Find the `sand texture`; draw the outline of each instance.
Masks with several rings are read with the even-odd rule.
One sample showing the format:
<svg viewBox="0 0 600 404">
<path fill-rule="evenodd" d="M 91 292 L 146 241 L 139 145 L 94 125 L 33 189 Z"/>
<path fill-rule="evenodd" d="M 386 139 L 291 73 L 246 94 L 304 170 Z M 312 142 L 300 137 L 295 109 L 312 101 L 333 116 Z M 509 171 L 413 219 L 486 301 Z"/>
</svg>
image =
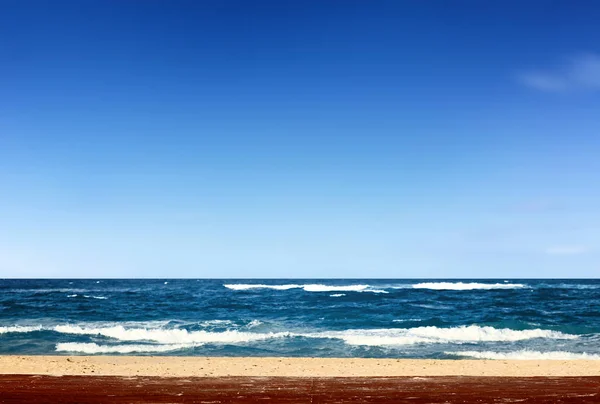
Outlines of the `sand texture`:
<svg viewBox="0 0 600 404">
<path fill-rule="evenodd" d="M 544 376 L 600 376 L 600 361 L 588 360 L 435 360 L 328 358 L 187 357 L 98 356 L 0 356 L 0 374 L 43 375 L 63 376 L 67 375 L 142 376 L 178 377 L 227 377 L 231 376 L 262 377 L 381 377 L 406 376 L 482 376 L 515 377 Z"/>
</svg>

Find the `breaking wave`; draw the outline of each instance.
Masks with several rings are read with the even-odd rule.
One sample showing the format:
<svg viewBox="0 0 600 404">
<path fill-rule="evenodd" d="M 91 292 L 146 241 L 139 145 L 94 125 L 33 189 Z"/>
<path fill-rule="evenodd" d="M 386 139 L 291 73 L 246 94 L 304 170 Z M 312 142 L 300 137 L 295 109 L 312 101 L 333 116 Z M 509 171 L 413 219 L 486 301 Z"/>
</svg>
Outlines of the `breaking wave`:
<svg viewBox="0 0 600 404">
<path fill-rule="evenodd" d="M 44 328 L 41 326 L 2 326 L 4 327 L 0 327 L 0 334 L 13 333 L 26 333 L 40 331 Z"/>
<path fill-rule="evenodd" d="M 373 329 L 334 331 L 306 334 L 302 335 L 317 338 L 333 338 L 342 340 L 349 345 L 384 346 L 441 343 L 467 343 L 490 342 L 508 342 L 542 338 L 547 339 L 575 339 L 579 336 L 561 333 L 557 331 L 539 329 L 527 330 L 498 329 L 491 327 L 483 327 L 473 325 L 448 328 L 441 328 L 432 326 L 403 329 Z"/>
<path fill-rule="evenodd" d="M 224 284 L 223 286 L 229 289 L 234 290 L 268 289 L 279 290 L 302 289 L 307 292 L 360 292 L 383 293 L 389 293 L 382 289 L 373 288 L 369 285 L 365 284 L 351 285 L 334 285 L 312 284 L 291 284 L 277 285 L 255 284 Z"/>
<path fill-rule="evenodd" d="M 386 289 L 419 289 L 442 290 L 481 290 L 504 289 L 517 289 L 526 288 L 527 286 L 523 284 L 497 283 L 487 283 L 471 282 L 467 283 L 459 282 L 424 282 L 415 284 L 392 285 L 375 287 L 367 284 L 345 285 L 302 284 L 282 284 L 278 285 L 258 284 L 223 284 L 225 288 L 238 291 L 242 290 L 267 289 L 282 291 L 294 289 L 301 289 L 308 292 L 360 292 L 383 293 L 389 293 Z"/>
<path fill-rule="evenodd" d="M 60 343 L 56 345 L 56 352 L 77 352 L 91 354 L 119 353 L 122 354 L 151 352 L 166 352 L 192 348 L 196 346 L 195 344 L 182 344 L 160 345 L 99 345 L 95 343 Z"/>
<path fill-rule="evenodd" d="M 213 343 L 230 344 L 250 342 L 276 338 L 288 337 L 291 334 L 286 332 L 274 333 L 255 333 L 235 331 L 212 332 L 204 331 L 190 331 L 183 329 L 157 329 L 135 328 L 126 328 L 122 326 L 92 328 L 70 325 L 60 325 L 53 328 L 54 331 L 65 334 L 86 335 L 97 335 L 123 341 L 150 341 L 165 344 L 187 344 L 194 343 L 198 344 Z"/>
<path fill-rule="evenodd" d="M 75 298 L 79 297 L 96 299 L 101 300 L 106 300 L 109 298 L 102 296 L 97 296 L 85 295 L 73 294 L 66 297 L 71 298 Z"/>
<path fill-rule="evenodd" d="M 524 288 L 527 286 L 523 284 L 497 283 L 492 284 L 471 282 L 472 283 L 454 282 L 426 282 L 412 285 L 412 288 L 417 289 L 446 290 L 474 290 L 479 289 L 483 290 L 500 289 L 517 289 Z"/>
<path fill-rule="evenodd" d="M 41 331 L 51 331 L 59 334 L 103 337 L 118 341 L 129 342 L 144 342 L 169 346 L 174 349 L 175 345 L 197 346 L 207 344 L 217 344 L 232 345 L 284 338 L 333 339 L 340 340 L 349 345 L 368 346 L 389 346 L 423 344 L 435 344 L 452 343 L 457 344 L 491 342 L 509 342 L 538 339 L 571 340 L 579 338 L 579 336 L 552 330 L 539 329 L 515 330 L 506 328 L 502 329 L 486 326 L 471 325 L 445 328 L 430 326 L 407 328 L 363 329 L 350 329 L 335 331 L 293 332 L 255 332 L 234 330 L 216 331 L 192 331 L 181 328 L 168 328 L 168 324 L 150 322 L 144 325 L 131 323 L 129 327 L 124 325 L 78 324 L 55 325 L 51 327 L 37 326 L 22 326 L 0 327 L 0 334 L 11 333 L 23 333 Z M 116 346 L 104 346 L 81 345 L 90 349 L 110 349 L 117 350 Z M 258 320 L 247 324 L 245 330 L 261 324 Z M 80 345 L 65 345 L 69 347 L 76 347 Z"/>
<path fill-rule="evenodd" d="M 284 290 L 300 288 L 303 286 L 295 284 L 281 285 L 276 285 L 254 284 L 224 284 L 223 287 L 234 290 L 240 290 L 261 289 L 265 289 Z"/>
<path fill-rule="evenodd" d="M 534 360 L 571 360 L 575 359 L 586 360 L 600 360 L 600 355 L 596 354 L 579 353 L 575 353 L 564 351 L 557 351 L 545 352 L 525 350 L 511 352 L 475 351 L 444 352 L 448 355 L 481 359 Z"/>
</svg>

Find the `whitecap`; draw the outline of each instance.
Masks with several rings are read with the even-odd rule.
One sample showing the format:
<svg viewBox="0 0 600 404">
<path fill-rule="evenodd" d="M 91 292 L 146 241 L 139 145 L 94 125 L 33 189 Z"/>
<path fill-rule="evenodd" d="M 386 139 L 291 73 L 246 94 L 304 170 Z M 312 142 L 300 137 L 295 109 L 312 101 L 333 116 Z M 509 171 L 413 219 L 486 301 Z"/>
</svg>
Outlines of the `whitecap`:
<svg viewBox="0 0 600 404">
<path fill-rule="evenodd" d="M 199 324 L 204 327 L 223 326 L 229 326 L 234 325 L 234 322 L 230 320 L 222 320 L 216 319 L 218 320 L 208 320 L 200 322 Z"/>
<path fill-rule="evenodd" d="M 493 284 L 472 282 L 468 283 L 458 282 L 426 282 L 412 285 L 413 290 L 414 289 L 448 290 L 481 290 L 504 289 L 517 289 L 524 288 L 527 286 L 523 284 L 495 283 Z"/>
<path fill-rule="evenodd" d="M 383 289 L 371 288 L 368 284 L 346 285 L 334 285 L 312 284 L 289 284 L 277 285 L 255 284 L 224 284 L 223 286 L 229 289 L 236 290 L 265 289 L 281 290 L 302 289 L 307 292 L 340 292 L 347 291 L 356 292 L 389 293 Z"/>
<path fill-rule="evenodd" d="M 101 300 L 106 300 L 109 298 L 102 296 L 101 296 L 83 295 L 81 295 L 85 298 L 89 298 Z M 79 296 L 81 296 L 77 294 L 67 295 L 68 298 L 75 298 Z"/>
<path fill-rule="evenodd" d="M 418 322 L 422 321 L 422 319 L 416 318 L 411 318 L 409 319 L 395 319 L 391 321 L 395 322 L 399 322 L 397 323 L 404 322 Z"/>
<path fill-rule="evenodd" d="M 56 346 L 56 351 L 61 352 L 77 352 L 89 354 L 122 353 L 121 354 L 133 353 L 156 352 L 165 352 L 192 348 L 200 345 L 196 344 L 180 344 L 158 345 L 135 345 L 131 344 L 125 345 L 99 345 L 95 343 L 58 343 Z"/>
<path fill-rule="evenodd" d="M 383 346 L 444 343 L 465 343 L 517 341 L 533 339 L 577 339 L 576 335 L 565 334 L 557 331 L 540 329 L 524 330 L 500 329 L 472 325 L 447 328 L 441 328 L 432 326 L 403 329 L 359 329 L 302 334 L 307 337 L 340 339 L 350 345 Z"/>
<path fill-rule="evenodd" d="M 158 329 L 136 328 L 126 328 L 120 325 L 112 327 L 91 328 L 74 325 L 61 325 L 53 327 L 53 330 L 60 333 L 82 335 L 98 335 L 122 341 L 150 341 L 164 344 L 187 343 L 242 343 L 277 338 L 287 337 L 291 334 L 286 332 L 272 333 L 254 333 L 231 330 L 220 332 L 196 331 L 190 331 L 183 329 Z"/>
<path fill-rule="evenodd" d="M 484 351 L 467 351 L 445 352 L 445 354 L 449 355 L 481 359 L 506 360 L 590 360 L 600 360 L 600 354 L 577 353 L 562 351 L 555 351 L 545 352 L 526 350 L 521 350 L 519 351 L 504 352 Z"/>
<path fill-rule="evenodd" d="M 248 328 L 253 328 L 258 326 L 262 324 L 263 324 L 263 322 L 255 319 L 255 320 L 250 321 L 246 326 Z"/>
<path fill-rule="evenodd" d="M 224 284 L 223 287 L 234 290 L 239 290 L 262 289 L 285 290 L 292 289 L 300 288 L 303 286 L 295 284 L 277 285 L 255 284 Z"/>
<path fill-rule="evenodd" d="M 439 305 L 421 304 L 409 304 L 410 306 L 415 307 L 425 308 L 425 309 L 444 310 L 450 309 L 453 307 L 446 305 Z"/>
<path fill-rule="evenodd" d="M 0 334 L 13 333 L 26 333 L 40 331 L 43 329 L 41 325 L 39 326 L 4 326 L 0 327 Z"/>
</svg>

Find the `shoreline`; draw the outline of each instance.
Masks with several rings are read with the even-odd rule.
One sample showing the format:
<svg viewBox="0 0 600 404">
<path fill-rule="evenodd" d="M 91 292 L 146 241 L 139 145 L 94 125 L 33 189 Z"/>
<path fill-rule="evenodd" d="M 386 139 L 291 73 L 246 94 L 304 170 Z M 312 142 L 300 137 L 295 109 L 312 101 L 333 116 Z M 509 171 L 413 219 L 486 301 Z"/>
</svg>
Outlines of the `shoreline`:
<svg viewBox="0 0 600 404">
<path fill-rule="evenodd" d="M 452 360 L 402 359 L 277 357 L 188 357 L 166 356 L 56 356 L 4 355 L 0 358 L 0 375 L 92 376 L 155 377 L 308 377 L 335 378 L 358 377 L 449 376 L 527 377 L 600 376 L 600 361 L 596 360 Z"/>
</svg>

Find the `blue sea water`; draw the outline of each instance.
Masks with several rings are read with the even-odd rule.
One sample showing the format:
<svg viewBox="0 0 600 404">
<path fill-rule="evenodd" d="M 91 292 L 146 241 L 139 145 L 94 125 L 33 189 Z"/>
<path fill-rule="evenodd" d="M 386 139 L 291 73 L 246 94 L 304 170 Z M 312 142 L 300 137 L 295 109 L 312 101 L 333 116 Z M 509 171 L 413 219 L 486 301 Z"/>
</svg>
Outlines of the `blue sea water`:
<svg viewBox="0 0 600 404">
<path fill-rule="evenodd" d="M 101 280 L 8 280 L 0 280 L 0 354 L 90 354 L 244 356 L 380 357 L 459 359 L 463 358 L 566 359 L 577 358 L 600 359 L 600 280 L 531 280 L 527 279 L 471 280 L 404 280 L 400 279 L 326 280 L 289 279 L 281 280 Z"/>
</svg>

